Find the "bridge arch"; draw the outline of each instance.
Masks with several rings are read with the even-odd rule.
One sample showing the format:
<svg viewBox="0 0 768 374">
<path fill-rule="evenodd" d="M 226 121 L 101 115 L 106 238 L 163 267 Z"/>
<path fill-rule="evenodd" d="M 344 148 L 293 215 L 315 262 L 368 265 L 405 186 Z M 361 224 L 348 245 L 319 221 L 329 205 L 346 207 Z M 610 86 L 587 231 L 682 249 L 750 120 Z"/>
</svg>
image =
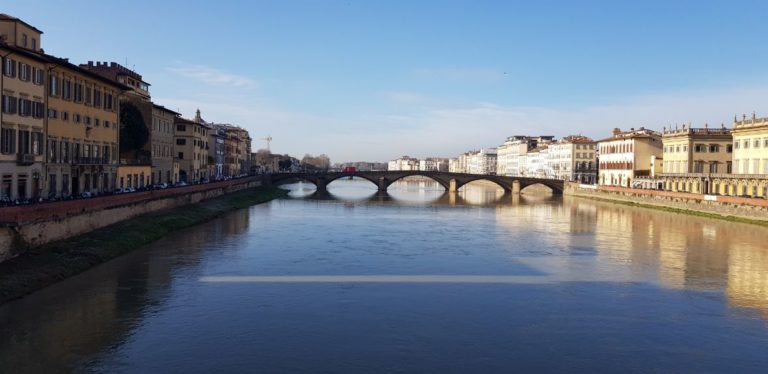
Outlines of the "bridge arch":
<svg viewBox="0 0 768 374">
<path fill-rule="evenodd" d="M 526 188 L 533 186 L 543 186 L 548 188 L 552 193 L 558 195 L 564 193 L 562 188 L 557 182 L 559 181 L 551 180 L 553 181 L 545 180 L 538 180 L 528 181 L 520 180 L 520 190 L 521 194 Z"/>
<path fill-rule="evenodd" d="M 446 191 L 450 191 L 450 181 L 448 181 L 430 174 L 429 172 L 419 172 L 413 171 L 415 172 L 404 173 L 401 175 L 396 175 L 391 178 L 386 178 L 386 187 L 388 187 L 395 182 L 407 177 L 418 176 L 424 177 L 434 181 L 441 185 Z"/>
<path fill-rule="evenodd" d="M 505 193 L 513 191 L 512 185 L 501 180 L 500 179 L 490 175 L 472 175 L 470 176 L 460 177 L 455 179 L 456 183 L 455 189 L 457 191 L 462 187 L 472 182 L 479 181 L 487 181 L 495 184 L 504 190 Z"/>
</svg>

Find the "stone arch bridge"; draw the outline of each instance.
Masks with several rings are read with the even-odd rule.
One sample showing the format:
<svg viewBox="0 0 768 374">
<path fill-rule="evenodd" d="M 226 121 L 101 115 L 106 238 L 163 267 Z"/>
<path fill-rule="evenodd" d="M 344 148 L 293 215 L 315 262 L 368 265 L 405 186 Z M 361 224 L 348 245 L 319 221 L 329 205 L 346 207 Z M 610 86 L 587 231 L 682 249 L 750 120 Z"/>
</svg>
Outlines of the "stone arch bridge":
<svg viewBox="0 0 768 374">
<path fill-rule="evenodd" d="M 377 186 L 379 191 L 386 191 L 391 184 L 403 178 L 411 176 L 422 176 L 434 180 L 450 192 L 456 192 L 464 185 L 473 181 L 484 180 L 492 182 L 498 185 L 506 192 L 517 193 L 529 186 L 539 184 L 550 188 L 554 194 L 562 194 L 564 187 L 564 182 L 560 180 L 537 178 L 473 174 L 441 172 L 433 171 L 359 171 L 355 172 L 300 173 L 279 173 L 270 175 L 270 181 L 274 184 L 281 184 L 296 180 L 303 180 L 314 184 L 318 191 L 325 191 L 328 184 L 338 179 L 346 177 L 357 177 L 368 180 Z"/>
</svg>

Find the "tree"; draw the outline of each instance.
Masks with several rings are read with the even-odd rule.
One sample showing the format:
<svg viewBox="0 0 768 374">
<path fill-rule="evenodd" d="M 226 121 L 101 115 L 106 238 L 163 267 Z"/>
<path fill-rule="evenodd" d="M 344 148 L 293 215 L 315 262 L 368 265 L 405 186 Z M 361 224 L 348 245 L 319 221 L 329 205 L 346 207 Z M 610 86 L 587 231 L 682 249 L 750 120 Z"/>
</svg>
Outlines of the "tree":
<svg viewBox="0 0 768 374">
<path fill-rule="evenodd" d="M 135 159 L 139 157 L 140 152 L 149 140 L 149 130 L 147 127 L 142 114 L 136 106 L 128 102 L 121 103 L 120 114 L 120 152 L 134 152 Z"/>
</svg>

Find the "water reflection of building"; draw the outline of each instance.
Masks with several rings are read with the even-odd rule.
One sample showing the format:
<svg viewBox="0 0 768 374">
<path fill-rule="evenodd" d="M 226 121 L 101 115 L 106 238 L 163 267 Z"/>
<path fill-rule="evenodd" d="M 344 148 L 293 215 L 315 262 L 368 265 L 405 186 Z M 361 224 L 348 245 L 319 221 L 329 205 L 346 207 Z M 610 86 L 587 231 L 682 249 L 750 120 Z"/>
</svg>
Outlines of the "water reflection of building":
<svg viewBox="0 0 768 374">
<path fill-rule="evenodd" d="M 731 246 L 729 253 L 729 267 L 727 293 L 730 302 L 735 306 L 759 309 L 768 320 L 768 251 L 764 242 L 736 243 Z"/>
<path fill-rule="evenodd" d="M 140 327 L 144 318 L 156 312 L 172 294 L 174 281 L 178 273 L 199 267 L 202 251 L 209 249 L 222 250 L 217 246 L 211 247 L 208 243 L 216 243 L 228 235 L 242 232 L 247 226 L 247 221 L 243 222 L 243 212 L 247 217 L 247 210 L 241 210 L 210 223 L 154 243 L 150 248 L 134 252 L 17 301 L 4 305 L 0 309 L 0 368 L 0 372 L 16 373 L 35 372 L 57 373 L 78 371 L 83 357 L 95 360 L 115 347 L 128 342 L 128 338 Z"/>
</svg>

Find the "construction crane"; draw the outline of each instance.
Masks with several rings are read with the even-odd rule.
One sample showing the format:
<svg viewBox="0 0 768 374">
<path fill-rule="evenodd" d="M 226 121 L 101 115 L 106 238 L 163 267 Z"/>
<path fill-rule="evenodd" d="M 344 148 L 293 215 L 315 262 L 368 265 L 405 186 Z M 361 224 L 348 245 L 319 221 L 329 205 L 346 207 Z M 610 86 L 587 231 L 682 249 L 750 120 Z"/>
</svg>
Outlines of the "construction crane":
<svg viewBox="0 0 768 374">
<path fill-rule="evenodd" d="M 261 138 L 261 140 L 265 140 L 267 143 L 267 149 L 271 154 L 270 144 L 273 138 L 269 135 L 265 138 Z"/>
</svg>

